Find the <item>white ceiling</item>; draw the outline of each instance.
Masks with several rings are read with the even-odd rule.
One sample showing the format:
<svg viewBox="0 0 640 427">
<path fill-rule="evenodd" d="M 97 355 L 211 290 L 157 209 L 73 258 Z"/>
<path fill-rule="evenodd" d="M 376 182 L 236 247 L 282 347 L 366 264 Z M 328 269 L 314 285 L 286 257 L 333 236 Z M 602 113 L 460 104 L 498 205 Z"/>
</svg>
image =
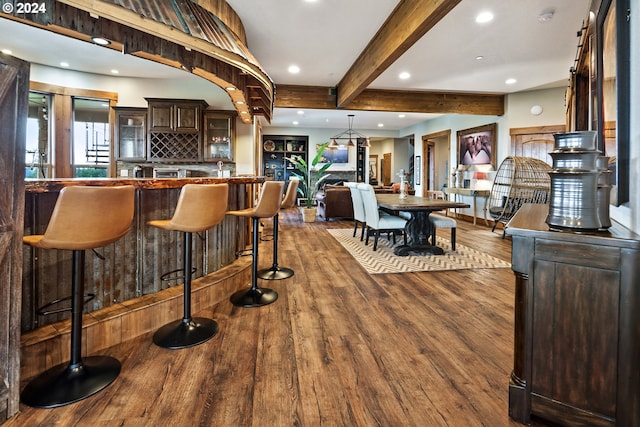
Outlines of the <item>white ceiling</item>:
<svg viewBox="0 0 640 427">
<path fill-rule="evenodd" d="M 577 34 L 588 14 L 590 0 L 464 0 L 373 82 L 369 89 L 456 91 L 501 94 L 565 85 L 574 62 L 579 40 Z M 276 84 L 287 84 L 335 87 L 398 3 L 394 0 L 318 0 L 312 3 L 302 0 L 227 0 L 241 18 L 246 30 L 249 49 Z M 29 61 L 58 67 L 62 56 L 77 70 L 108 75 L 112 68 L 118 68 L 120 76 L 176 78 L 194 78 L 185 72 L 76 40 L 29 28 L 0 18 L 0 48 L 10 48 L 16 55 Z M 347 113 L 355 114 L 354 129 L 373 129 L 383 122 L 385 130 L 397 130 L 435 116 L 426 114 L 407 114 L 401 119 L 397 113 L 385 113 L 338 110 L 305 110 L 302 116 L 297 109 L 276 108 L 271 126 L 291 127 L 294 120 L 302 127 L 327 128 L 347 128 Z M 486 24 L 475 24 L 475 15 L 484 10 L 494 12 L 495 20 Z M 538 16 L 547 10 L 554 10 L 553 19 L 540 23 Z M 293 63 L 301 68 L 300 74 L 290 74 L 286 69 Z M 401 81 L 398 76 L 401 71 L 411 72 L 411 78 Z M 505 85 L 506 78 L 518 79 L 514 85 Z"/>
</svg>

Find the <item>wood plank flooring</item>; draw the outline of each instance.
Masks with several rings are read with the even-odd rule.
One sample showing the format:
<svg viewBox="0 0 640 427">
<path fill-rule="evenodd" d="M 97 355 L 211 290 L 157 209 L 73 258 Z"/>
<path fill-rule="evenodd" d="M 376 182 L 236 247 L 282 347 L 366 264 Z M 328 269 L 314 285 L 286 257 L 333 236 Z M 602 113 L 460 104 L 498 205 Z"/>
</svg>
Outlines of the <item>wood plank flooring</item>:
<svg viewBox="0 0 640 427">
<path fill-rule="evenodd" d="M 349 221 L 302 223 L 295 209 L 281 213 L 279 262 L 295 270 L 294 277 L 280 281 L 260 281 L 260 286 L 276 289 L 280 297 L 274 304 L 256 309 L 237 308 L 227 301 L 196 314 L 217 319 L 221 331 L 212 340 L 193 348 L 174 351 L 155 347 L 150 334 L 103 351 L 121 360 L 123 372 L 105 391 L 75 404 L 50 410 L 34 409 L 21 405 L 21 412 L 5 426 L 423 426 L 518 426 L 508 418 L 508 383 L 512 365 L 514 277 L 510 269 L 467 270 L 426 273 L 368 275 L 324 229 L 353 226 Z M 503 240 L 500 230 L 492 233 L 488 227 L 458 221 L 458 242 L 508 261 L 511 253 L 510 240 Z M 271 266 L 271 242 L 262 242 L 259 267 Z M 533 426 L 549 425 L 535 420 Z"/>
</svg>

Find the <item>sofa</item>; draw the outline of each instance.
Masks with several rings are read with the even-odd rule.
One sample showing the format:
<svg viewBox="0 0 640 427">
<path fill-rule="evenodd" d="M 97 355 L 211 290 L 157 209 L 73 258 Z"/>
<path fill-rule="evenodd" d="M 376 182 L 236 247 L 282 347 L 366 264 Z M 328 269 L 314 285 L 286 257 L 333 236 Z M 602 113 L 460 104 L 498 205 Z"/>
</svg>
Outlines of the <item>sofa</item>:
<svg viewBox="0 0 640 427">
<path fill-rule="evenodd" d="M 316 194 L 317 209 L 318 215 L 326 221 L 333 218 L 353 219 L 353 207 L 350 190 L 349 188 L 340 184 L 338 185 L 326 184 L 323 189 Z"/>
</svg>

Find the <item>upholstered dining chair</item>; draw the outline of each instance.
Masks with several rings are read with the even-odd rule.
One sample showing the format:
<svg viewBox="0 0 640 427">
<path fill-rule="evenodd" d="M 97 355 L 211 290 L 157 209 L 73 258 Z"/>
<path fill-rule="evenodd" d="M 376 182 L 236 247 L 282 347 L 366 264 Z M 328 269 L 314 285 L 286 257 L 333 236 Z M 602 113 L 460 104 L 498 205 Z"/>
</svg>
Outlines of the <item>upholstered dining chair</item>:
<svg viewBox="0 0 640 427">
<path fill-rule="evenodd" d="M 431 229 L 431 244 L 436 246 L 436 229 L 440 228 L 443 229 L 451 229 L 451 247 L 454 252 L 456 249 L 456 234 L 457 222 L 452 218 L 446 217 L 446 211 L 442 213 L 436 213 L 434 212 L 429 215 L 429 219 L 432 226 Z M 443 191 L 428 190 L 426 193 L 426 197 L 434 199 L 445 200 L 446 198 Z"/>
<path fill-rule="evenodd" d="M 357 187 L 360 192 L 362 199 L 366 217 L 366 235 L 365 244 L 368 245 L 369 235 L 374 234 L 374 241 L 373 250 L 376 251 L 378 239 L 381 232 L 391 233 L 394 239 L 394 244 L 396 234 L 401 234 L 404 239 L 404 244 L 408 243 L 405 231 L 406 220 L 397 216 L 380 212 L 377 201 L 374 189 L 370 184 L 362 183 L 358 183 Z"/>
<path fill-rule="evenodd" d="M 362 229 L 360 238 L 361 242 L 364 238 L 366 226 L 366 216 L 361 194 L 357 186 L 359 184 L 356 182 L 345 182 L 344 185 L 348 187 L 350 190 L 353 208 L 354 225 L 353 238 L 357 235 L 358 227 L 361 223 Z"/>
</svg>

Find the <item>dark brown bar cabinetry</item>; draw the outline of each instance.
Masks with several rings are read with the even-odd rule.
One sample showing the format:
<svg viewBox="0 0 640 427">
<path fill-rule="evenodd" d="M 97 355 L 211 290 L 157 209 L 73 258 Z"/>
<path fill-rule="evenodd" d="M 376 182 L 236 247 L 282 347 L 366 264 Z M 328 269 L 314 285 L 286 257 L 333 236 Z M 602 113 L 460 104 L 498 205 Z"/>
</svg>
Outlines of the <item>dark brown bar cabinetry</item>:
<svg viewBox="0 0 640 427">
<path fill-rule="evenodd" d="M 203 112 L 208 105 L 204 100 L 173 100 L 146 98 L 148 102 L 148 161 L 155 162 L 199 162 L 202 158 L 202 146 L 201 142 L 202 134 L 201 126 Z"/>
<path fill-rule="evenodd" d="M 512 267 L 516 276 L 515 303 L 514 367 L 509 384 L 509 415 L 516 421 L 528 423 L 532 414 L 564 425 L 579 426 L 639 426 L 640 419 L 640 237 L 616 223 L 605 233 L 585 234 L 549 231 L 545 221 L 548 205 L 524 205 L 509 223 L 505 234 L 512 236 Z"/>
</svg>

